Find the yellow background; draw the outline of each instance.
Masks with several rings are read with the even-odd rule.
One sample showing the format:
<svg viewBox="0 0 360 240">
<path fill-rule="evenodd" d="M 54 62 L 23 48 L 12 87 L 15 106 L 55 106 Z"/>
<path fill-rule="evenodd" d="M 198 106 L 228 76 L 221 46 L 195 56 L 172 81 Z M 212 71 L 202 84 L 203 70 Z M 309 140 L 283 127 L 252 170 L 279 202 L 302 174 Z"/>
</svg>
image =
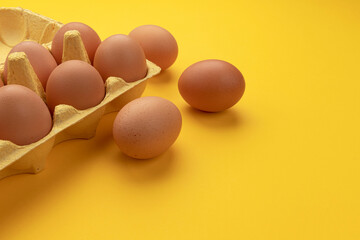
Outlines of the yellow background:
<svg viewBox="0 0 360 240">
<path fill-rule="evenodd" d="M 169 30 L 178 41 L 179 53 L 177 61 L 171 68 L 149 81 L 144 95 L 162 96 L 174 102 L 183 114 L 183 129 L 176 143 L 166 153 L 155 159 L 144 161 L 133 160 L 121 154 L 112 140 L 111 129 L 115 114 L 106 115 L 100 123 L 96 137 L 90 140 L 74 140 L 57 145 L 49 155 L 47 169 L 38 175 L 19 175 L 0 181 L 0 239 L 180 239 L 325 239 L 360 240 L 360 127 L 360 76 L 359 72 L 360 62 L 360 4 L 358 0 L 252 1 L 150 1 L 17 1 L 1 0 L 1 6 L 20 6 L 62 22 L 81 21 L 93 27 L 103 39 L 115 33 L 127 33 L 137 26 L 144 24 L 157 24 Z M 194 62 L 209 58 L 216 58 L 228 61 L 239 68 L 246 80 L 246 90 L 242 100 L 230 110 L 215 115 L 192 110 L 182 99 L 177 89 L 177 80 L 184 69 Z"/>
</svg>

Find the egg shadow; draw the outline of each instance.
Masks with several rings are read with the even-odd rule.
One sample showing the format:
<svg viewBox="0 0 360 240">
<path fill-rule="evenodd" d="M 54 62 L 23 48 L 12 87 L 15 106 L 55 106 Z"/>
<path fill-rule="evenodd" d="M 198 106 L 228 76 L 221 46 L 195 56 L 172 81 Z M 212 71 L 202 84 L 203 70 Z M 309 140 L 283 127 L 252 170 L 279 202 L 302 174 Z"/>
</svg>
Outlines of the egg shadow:
<svg viewBox="0 0 360 240">
<path fill-rule="evenodd" d="M 164 69 L 166 70 L 161 70 L 161 72 L 157 75 L 153 77 L 148 80 L 148 84 L 155 84 L 153 85 L 166 84 L 172 82 L 175 75 L 171 69 Z"/>
<path fill-rule="evenodd" d="M 244 125 L 245 124 L 245 120 L 242 114 L 240 113 L 236 110 L 231 108 L 220 112 L 206 112 L 199 110 L 193 108 L 187 105 L 182 109 L 186 116 L 190 117 L 191 118 L 196 122 L 197 122 L 202 125 L 204 125 L 210 128 L 232 128 Z"/>
<path fill-rule="evenodd" d="M 117 162 L 119 173 L 124 178 L 128 181 L 140 183 L 150 183 L 154 181 L 159 181 L 167 177 L 170 177 L 172 172 L 175 168 L 176 158 L 176 149 L 170 147 L 167 151 L 156 157 L 149 159 L 138 159 L 132 158 L 126 155 L 119 151 L 115 156 L 113 160 Z"/>
<path fill-rule="evenodd" d="M 140 182 L 146 182 L 146 183 L 164 178 L 171 175 L 172 170 L 174 167 L 176 160 L 176 146 L 173 145 L 167 150 L 159 156 L 149 159 L 138 159 L 132 158 L 124 154 L 116 147 L 110 160 L 114 162 L 113 166 L 118 166 L 117 172 L 118 171 L 122 178 L 124 178 L 129 181 Z M 109 146 L 111 142 L 114 146 L 115 144 L 112 133 L 112 128 L 115 117 L 116 119 L 117 112 L 104 116 L 102 120 L 105 125 L 94 140 L 94 145 L 101 146 Z"/>
</svg>

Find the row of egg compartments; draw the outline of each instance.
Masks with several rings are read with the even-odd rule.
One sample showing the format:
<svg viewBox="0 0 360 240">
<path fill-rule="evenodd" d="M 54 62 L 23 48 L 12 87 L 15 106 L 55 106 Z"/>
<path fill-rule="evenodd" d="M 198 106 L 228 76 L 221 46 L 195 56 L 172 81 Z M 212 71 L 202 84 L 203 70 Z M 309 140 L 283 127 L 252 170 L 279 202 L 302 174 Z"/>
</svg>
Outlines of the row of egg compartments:
<svg viewBox="0 0 360 240">
<path fill-rule="evenodd" d="M 16 84 L 24 86 L 32 90 L 43 99 L 46 104 L 46 95 L 43 87 L 35 72 L 28 59 L 24 52 L 13 52 L 8 57 L 8 69 L 7 84 Z M 75 30 L 69 30 L 64 35 L 62 62 L 70 60 L 79 60 L 84 61 L 91 64 L 87 53 L 80 35 L 79 31 Z"/>
<path fill-rule="evenodd" d="M 51 132 L 45 137 L 37 142 L 24 146 L 19 146 L 8 141 L 0 140 L 0 179 L 16 174 L 25 173 L 37 173 L 45 168 L 46 157 L 54 145 L 67 140 L 77 138 L 82 138 L 87 139 L 94 136 L 99 121 L 102 115 L 119 110 L 127 103 L 136 98 L 140 97 L 145 88 L 146 84 L 145 80 L 159 73 L 161 70 L 158 66 L 147 60 L 148 72 L 144 79 L 129 84 L 120 78 L 110 77 L 105 81 L 106 91 L 105 99 L 99 105 L 89 109 L 83 110 L 79 110 L 67 105 L 58 105 L 55 109 L 53 117 L 54 126 Z M 8 60 L 8 69 L 7 84 L 17 84 L 22 85 L 34 91 L 46 102 L 46 96 L 42 85 L 28 59 L 24 52 L 14 52 L 9 55 Z M 80 60 L 91 64 L 83 43 L 79 32 L 75 30 L 65 32 L 64 36 L 62 62 L 70 60 Z M 45 46 L 49 49 L 49 44 Z"/>
<path fill-rule="evenodd" d="M 48 136 L 38 142 L 25 147 L 18 146 L 7 141 L 0 143 L 1 155 L 7 156 L 4 162 L 0 162 L 0 179 L 13 175 L 23 173 L 37 173 L 44 169 L 46 157 L 52 147 L 56 143 L 54 138 L 47 139 Z M 27 55 L 23 52 L 15 52 L 8 55 L 8 69 L 7 84 L 15 84 L 22 85 L 36 92 L 43 100 L 46 104 L 46 97 L 44 89 L 33 68 L 28 59 Z M 81 60 L 90 64 L 90 61 L 79 33 L 77 30 L 66 31 L 64 37 L 62 63 L 69 60 Z M 94 131 L 91 127 L 88 131 L 80 133 L 78 135 L 86 138 L 93 137 Z M 60 142 L 72 137 L 68 136 L 59 138 Z M 55 117 L 54 121 L 57 122 L 58 116 L 53 116 Z M 12 168 L 5 168 L 10 164 Z M 15 163 L 12 163 L 16 160 L 22 160 Z M 31 154 L 26 154 L 28 149 Z M 96 124 L 94 121 L 93 128 L 94 128 Z M 59 114 L 56 110 L 55 115 Z M 101 116 L 95 116 L 96 119 Z M 68 111 L 72 109 L 68 107 Z M 77 114 L 74 111 L 73 114 Z"/>
</svg>

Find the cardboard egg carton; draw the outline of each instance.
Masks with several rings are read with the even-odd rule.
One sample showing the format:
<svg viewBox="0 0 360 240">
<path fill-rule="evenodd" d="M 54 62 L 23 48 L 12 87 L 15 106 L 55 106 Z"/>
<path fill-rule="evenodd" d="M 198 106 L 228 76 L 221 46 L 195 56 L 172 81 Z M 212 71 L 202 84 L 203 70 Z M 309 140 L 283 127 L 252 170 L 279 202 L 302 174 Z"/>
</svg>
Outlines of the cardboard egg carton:
<svg viewBox="0 0 360 240">
<path fill-rule="evenodd" d="M 102 116 L 110 112 L 118 111 L 126 104 L 132 100 L 141 96 L 145 88 L 147 79 L 159 73 L 161 69 L 150 61 L 147 61 L 148 70 L 147 74 L 143 79 L 129 83 L 120 78 L 114 77 L 109 77 L 106 81 L 105 85 L 106 89 L 106 94 L 102 102 L 96 106 L 85 110 L 78 110 L 71 106 L 67 105 L 60 105 L 56 106 L 53 116 L 53 128 L 49 134 L 37 142 L 24 146 L 19 146 L 9 141 L 0 140 L 0 179 L 16 174 L 27 173 L 37 173 L 44 169 L 47 157 L 54 145 L 67 140 L 78 138 L 88 139 L 94 136 L 96 131 L 97 126 Z M 0 8 L 0 73 L 2 72 L 5 59 L 12 47 L 22 41 L 28 40 L 32 40 L 42 44 L 50 49 L 51 45 L 51 41 L 55 34 L 62 24 L 51 19 L 21 8 Z M 25 53 L 10 53 L 8 60 L 8 84 L 18 84 L 23 85 L 31 89 L 46 101 L 46 96 L 44 90 L 31 65 Z M 64 37 L 64 42 L 63 61 L 75 59 L 90 62 L 78 31 L 68 31 Z"/>
</svg>

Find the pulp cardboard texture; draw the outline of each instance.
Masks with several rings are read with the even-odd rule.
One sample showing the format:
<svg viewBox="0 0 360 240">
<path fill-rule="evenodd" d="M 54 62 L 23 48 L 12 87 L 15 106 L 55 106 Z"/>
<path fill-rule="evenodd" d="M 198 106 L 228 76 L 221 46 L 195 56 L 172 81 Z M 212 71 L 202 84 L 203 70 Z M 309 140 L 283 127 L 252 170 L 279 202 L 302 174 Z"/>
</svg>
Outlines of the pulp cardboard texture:
<svg viewBox="0 0 360 240">
<path fill-rule="evenodd" d="M 60 105 L 56 106 L 53 118 L 53 127 L 50 133 L 42 139 L 29 145 L 23 146 L 19 146 L 9 141 L 0 140 L 0 179 L 11 175 L 23 173 L 37 173 L 45 168 L 46 158 L 54 145 L 63 141 L 78 138 L 88 139 L 94 136 L 99 121 L 104 114 L 120 110 L 125 104 L 136 98 L 140 97 L 145 88 L 147 79 L 159 73 L 161 69 L 150 61 L 147 61 L 148 71 L 144 79 L 129 83 L 120 78 L 114 77 L 109 77 L 106 81 L 105 85 L 106 89 L 106 95 L 102 102 L 96 106 L 85 110 L 78 110 L 71 106 L 67 105 Z M 0 74 L 3 70 L 4 64 L 7 55 L 13 46 L 22 41 L 28 40 L 32 40 L 44 45 L 50 50 L 51 45 L 51 41 L 55 34 L 62 24 L 51 19 L 21 8 L 0 8 Z M 9 84 L 18 84 L 23 85 L 33 90 L 41 97 L 46 100 L 44 91 L 39 80 L 33 70 L 25 53 L 14 53 L 9 55 L 9 60 L 8 64 L 9 70 L 8 78 Z M 89 60 L 78 31 L 68 31 L 64 37 L 64 44 L 63 61 L 75 59 L 81 60 L 89 62 Z"/>
<path fill-rule="evenodd" d="M 8 70 L 9 68 L 7 79 L 7 84 L 16 84 L 25 86 L 32 90 L 43 99 L 44 102 L 46 102 L 46 95 L 43 87 L 35 72 L 30 63 L 25 53 L 23 52 L 14 52 L 9 55 L 8 60 Z"/>
</svg>

